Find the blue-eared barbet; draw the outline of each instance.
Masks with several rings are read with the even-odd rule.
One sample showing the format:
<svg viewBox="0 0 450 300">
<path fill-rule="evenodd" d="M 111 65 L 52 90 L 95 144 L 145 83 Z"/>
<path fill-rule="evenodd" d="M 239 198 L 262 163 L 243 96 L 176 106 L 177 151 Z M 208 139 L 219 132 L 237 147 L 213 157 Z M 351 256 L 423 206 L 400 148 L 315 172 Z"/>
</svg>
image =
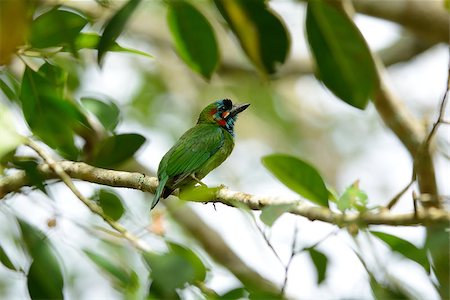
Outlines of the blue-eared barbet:
<svg viewBox="0 0 450 300">
<path fill-rule="evenodd" d="M 246 109 L 250 104 L 243 104 L 233 105 L 232 101 L 228 99 L 224 99 L 215 102 L 204 108 L 200 114 L 196 125 L 184 133 L 174 145 L 163 157 L 159 165 L 158 172 L 158 176 L 159 184 L 156 190 L 152 203 L 151 209 L 159 202 L 160 198 L 166 198 L 177 188 L 182 189 L 186 187 L 193 186 L 203 178 L 211 171 L 220 165 L 232 152 L 234 145 L 234 123 L 236 122 L 238 114 Z"/>
</svg>

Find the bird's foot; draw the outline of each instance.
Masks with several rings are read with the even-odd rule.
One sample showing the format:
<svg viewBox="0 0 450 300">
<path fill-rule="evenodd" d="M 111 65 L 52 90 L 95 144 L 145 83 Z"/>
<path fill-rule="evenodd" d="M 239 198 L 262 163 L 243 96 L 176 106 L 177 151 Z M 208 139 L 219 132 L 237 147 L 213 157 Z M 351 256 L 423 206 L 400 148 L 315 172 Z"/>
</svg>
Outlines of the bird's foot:
<svg viewBox="0 0 450 300">
<path fill-rule="evenodd" d="M 207 187 L 207 185 L 205 184 L 200 180 L 193 174 L 191 174 L 191 178 L 199 184 L 204 187 Z"/>
</svg>

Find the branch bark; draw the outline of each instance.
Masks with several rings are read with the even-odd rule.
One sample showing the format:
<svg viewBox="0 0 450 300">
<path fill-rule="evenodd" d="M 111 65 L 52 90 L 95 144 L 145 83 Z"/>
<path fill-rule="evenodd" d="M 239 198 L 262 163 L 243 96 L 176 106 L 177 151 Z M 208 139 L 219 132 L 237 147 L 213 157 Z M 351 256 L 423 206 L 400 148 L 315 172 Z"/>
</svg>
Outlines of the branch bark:
<svg viewBox="0 0 450 300">
<path fill-rule="evenodd" d="M 384 1 L 362 0 L 352 0 L 353 5 L 357 12 L 394 22 L 410 30 L 422 39 L 426 41 L 449 43 L 449 37 L 450 19 L 446 10 L 445 10 L 443 1 L 422 1 L 406 0 Z"/>
<path fill-rule="evenodd" d="M 420 210 L 416 213 L 413 212 L 409 213 L 397 214 L 387 211 L 344 214 L 336 212 L 324 207 L 314 206 L 297 199 L 283 199 L 258 196 L 236 191 L 232 191 L 224 187 L 217 189 L 214 198 L 205 202 L 219 202 L 231 206 L 238 206 L 243 204 L 254 210 L 259 210 L 269 205 L 285 203 L 296 204 L 289 212 L 293 214 L 305 217 L 312 221 L 317 220 L 333 224 L 339 226 L 347 226 L 351 224 L 355 224 L 364 226 L 374 225 L 408 226 L 438 224 L 450 221 L 450 212 L 442 209 L 433 208 L 426 210 Z M 157 179 L 139 173 L 127 172 L 103 169 L 94 167 L 81 162 L 62 161 L 57 163 L 71 178 L 116 187 L 130 188 L 153 193 L 158 185 Z M 31 185 L 24 171 L 18 171 L 17 173 L 0 179 L 0 199 L 12 192 L 19 191 L 22 187 Z M 42 164 L 37 167 L 39 171 L 46 179 L 59 178 L 48 164 Z"/>
</svg>

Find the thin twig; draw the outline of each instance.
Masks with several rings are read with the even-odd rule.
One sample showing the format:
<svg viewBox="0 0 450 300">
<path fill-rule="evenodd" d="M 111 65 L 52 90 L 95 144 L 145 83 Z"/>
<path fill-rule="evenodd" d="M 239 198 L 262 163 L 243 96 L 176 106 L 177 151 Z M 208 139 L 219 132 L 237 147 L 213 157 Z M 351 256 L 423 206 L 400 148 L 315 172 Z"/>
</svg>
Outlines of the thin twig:
<svg viewBox="0 0 450 300">
<path fill-rule="evenodd" d="M 445 113 L 445 109 L 447 101 L 450 88 L 450 57 L 449 59 L 447 76 L 447 80 L 445 92 L 440 102 L 439 113 L 437 121 L 433 124 L 433 126 L 424 143 L 428 147 L 440 124 L 448 122 L 444 120 Z M 450 52 L 450 47 L 449 50 Z"/>
<path fill-rule="evenodd" d="M 416 180 L 416 174 L 414 169 L 413 167 L 413 172 L 412 177 L 409 183 L 399 192 L 391 199 L 386 207 L 388 209 L 392 209 L 392 208 L 398 201 L 403 195 L 412 185 Z"/>
<path fill-rule="evenodd" d="M 297 244 L 298 226 L 297 222 L 296 225 L 294 229 L 292 245 L 291 246 L 291 254 L 289 259 L 286 265 L 285 264 L 285 269 L 284 280 L 283 285 L 281 291 L 281 297 L 284 297 L 288 279 L 288 273 L 291 266 L 293 260 L 296 255 L 300 253 L 297 250 L 296 252 Z"/>
<path fill-rule="evenodd" d="M 126 239 L 135 247 L 140 250 L 145 251 L 150 251 L 151 247 L 143 241 L 139 239 L 126 230 L 120 223 L 114 221 L 110 217 L 103 213 L 102 208 L 96 204 L 85 197 L 76 187 L 72 181 L 69 175 L 63 170 L 61 166 L 54 161 L 49 154 L 36 143 L 32 139 L 27 139 L 25 143 L 27 145 L 35 151 L 50 167 L 61 179 L 66 185 L 74 194 L 78 198 L 95 214 L 99 215 L 105 221 L 114 229 L 122 235 Z"/>
<path fill-rule="evenodd" d="M 263 230 L 258 224 L 255 217 L 253 216 L 252 218 L 256 227 L 266 243 L 274 254 L 282 266 L 284 267 L 284 264 L 281 258 L 277 252 L 274 248 L 266 234 L 265 234 Z"/>
</svg>

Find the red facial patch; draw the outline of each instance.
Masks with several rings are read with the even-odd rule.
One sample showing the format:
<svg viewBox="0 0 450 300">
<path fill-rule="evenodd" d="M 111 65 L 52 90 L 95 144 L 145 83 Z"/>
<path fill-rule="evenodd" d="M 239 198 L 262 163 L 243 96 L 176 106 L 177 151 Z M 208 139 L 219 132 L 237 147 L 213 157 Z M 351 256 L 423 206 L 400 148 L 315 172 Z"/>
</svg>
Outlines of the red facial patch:
<svg viewBox="0 0 450 300">
<path fill-rule="evenodd" d="M 210 111 L 210 115 L 213 115 L 217 113 L 217 109 L 215 108 Z"/>
<path fill-rule="evenodd" d="M 217 121 L 217 122 L 220 126 L 225 127 L 226 125 L 226 121 L 222 119 L 220 120 Z"/>
<path fill-rule="evenodd" d="M 227 118 L 230 113 L 231 112 L 225 111 L 222 113 L 222 118 L 225 118 L 223 119 Z"/>
</svg>

